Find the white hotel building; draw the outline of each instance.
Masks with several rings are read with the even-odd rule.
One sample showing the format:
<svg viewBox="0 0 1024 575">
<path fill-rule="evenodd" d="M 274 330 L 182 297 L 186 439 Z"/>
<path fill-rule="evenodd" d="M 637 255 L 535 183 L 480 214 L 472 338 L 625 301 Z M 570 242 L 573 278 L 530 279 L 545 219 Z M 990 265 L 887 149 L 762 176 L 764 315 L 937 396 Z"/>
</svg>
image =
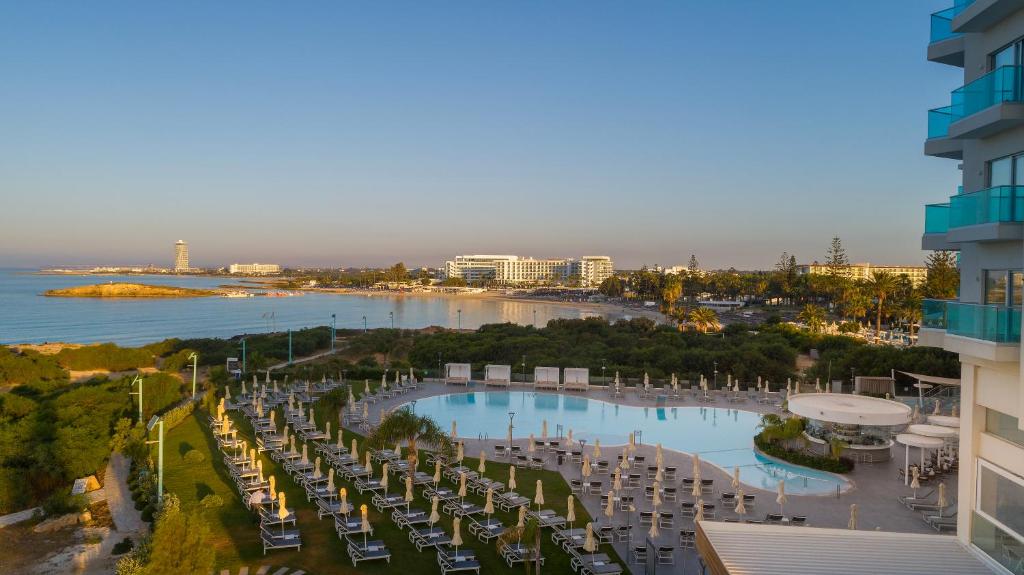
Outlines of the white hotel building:
<svg viewBox="0 0 1024 575">
<path fill-rule="evenodd" d="M 256 263 L 246 264 L 234 263 L 229 266 L 229 274 L 256 275 L 269 275 L 278 274 L 282 271 L 279 264 L 264 264 Z"/>
<path fill-rule="evenodd" d="M 537 259 L 512 255 L 461 255 L 444 263 L 443 272 L 445 278 L 461 278 L 469 282 L 490 280 L 502 285 L 537 284 L 551 281 L 562 282 L 573 276 L 579 276 L 581 286 L 586 287 L 596 286 L 613 274 L 613 262 L 609 256 L 584 256 L 579 259 L 566 258 L 560 259 Z"/>
</svg>

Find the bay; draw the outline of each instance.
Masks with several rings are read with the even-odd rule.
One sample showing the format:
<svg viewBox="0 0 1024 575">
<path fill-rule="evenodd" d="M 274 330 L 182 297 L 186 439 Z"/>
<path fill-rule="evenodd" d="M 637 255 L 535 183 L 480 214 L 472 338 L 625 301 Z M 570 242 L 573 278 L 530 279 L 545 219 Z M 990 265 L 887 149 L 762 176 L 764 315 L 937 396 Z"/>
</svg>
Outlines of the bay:
<svg viewBox="0 0 1024 575">
<path fill-rule="evenodd" d="M 556 318 L 581 318 L 603 315 L 612 320 L 631 317 L 625 311 L 571 303 L 515 300 L 494 297 L 390 294 L 372 295 L 314 293 L 291 297 L 137 299 L 69 298 L 42 296 L 45 290 L 113 281 L 123 281 L 197 288 L 213 288 L 223 284 L 238 283 L 235 278 L 221 277 L 146 275 L 121 276 L 36 274 L 32 270 L 0 269 L 0 344 L 59 342 L 89 343 L 112 342 L 122 345 L 142 345 L 171 337 L 226 337 L 331 324 L 331 314 L 337 314 L 337 328 L 362 329 L 365 315 L 367 328 L 390 327 L 393 312 L 395 328 L 419 328 L 433 326 L 457 328 L 460 308 L 462 329 L 474 329 L 484 324 L 510 322 L 526 325 L 536 322 L 539 327 Z"/>
</svg>

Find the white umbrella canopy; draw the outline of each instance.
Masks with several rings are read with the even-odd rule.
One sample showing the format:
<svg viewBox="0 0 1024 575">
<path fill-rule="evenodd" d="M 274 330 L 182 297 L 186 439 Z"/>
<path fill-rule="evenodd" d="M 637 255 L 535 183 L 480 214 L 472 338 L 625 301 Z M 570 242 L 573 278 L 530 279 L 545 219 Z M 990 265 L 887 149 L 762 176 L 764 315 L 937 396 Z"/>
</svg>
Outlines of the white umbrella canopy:
<svg viewBox="0 0 1024 575">
<path fill-rule="evenodd" d="M 527 451 L 530 453 L 534 453 L 536 448 L 535 447 L 535 439 L 533 434 L 531 433 L 529 436 L 528 440 Z"/>
<path fill-rule="evenodd" d="M 366 504 L 362 504 L 360 507 L 361 519 L 361 532 L 366 533 L 370 531 L 370 526 L 368 520 L 368 509 Z"/>
<path fill-rule="evenodd" d="M 328 480 L 327 489 L 328 493 L 332 493 L 335 489 L 334 480 L 335 469 L 331 466 L 328 470 Z"/>
<path fill-rule="evenodd" d="M 695 505 L 695 512 L 694 521 L 695 523 L 704 520 L 703 499 L 698 499 Z"/>
<path fill-rule="evenodd" d="M 362 413 L 363 419 L 368 419 L 369 417 L 369 409 L 368 404 L 364 403 L 363 406 Z"/>
<path fill-rule="evenodd" d="M 788 500 L 785 493 L 785 485 L 784 481 L 779 481 L 777 485 L 777 494 L 776 501 L 780 506 L 780 514 L 784 513 L 783 512 L 783 506 Z"/>
<path fill-rule="evenodd" d="M 934 402 L 933 416 L 934 415 L 938 415 L 941 413 L 940 408 L 940 402 L 937 398 Z"/>
<path fill-rule="evenodd" d="M 486 467 L 486 452 L 483 450 L 481 450 L 479 459 L 479 463 L 477 471 L 482 475 L 485 473 Z"/>
<path fill-rule="evenodd" d="M 347 500 L 347 488 L 343 487 L 339 489 L 339 494 L 340 504 L 339 508 L 341 513 L 347 515 L 349 511 L 349 506 Z"/>
<path fill-rule="evenodd" d="M 365 456 L 365 461 L 364 466 L 370 476 L 374 475 L 373 474 L 373 467 L 370 453 L 366 451 Z"/>
<path fill-rule="evenodd" d="M 622 491 L 621 474 L 621 469 L 616 468 L 614 475 L 613 483 L 613 487 L 612 487 L 615 492 L 619 492 Z"/>
<path fill-rule="evenodd" d="M 583 546 L 584 551 L 590 553 L 594 553 L 598 547 L 593 530 L 593 524 L 588 521 L 585 531 L 585 540 Z"/>
<path fill-rule="evenodd" d="M 575 508 L 574 497 L 571 493 L 567 499 L 567 508 L 566 519 L 570 524 L 575 521 L 576 517 L 575 512 Z"/>
<path fill-rule="evenodd" d="M 395 457 L 400 460 L 402 456 L 402 448 L 400 443 L 396 443 L 394 450 Z"/>
<path fill-rule="evenodd" d="M 386 494 L 389 486 L 389 464 L 385 462 L 382 466 L 380 484 L 385 494 Z"/>
<path fill-rule="evenodd" d="M 440 518 L 438 511 L 439 499 L 436 495 L 432 497 L 431 512 L 429 517 L 429 521 L 432 527 Z"/>
<path fill-rule="evenodd" d="M 467 494 L 466 479 L 466 475 L 465 471 L 460 473 L 459 489 L 457 493 L 459 497 L 465 497 Z"/>
<path fill-rule="evenodd" d="M 655 509 L 662 504 L 661 495 L 660 496 L 661 484 L 656 480 L 653 484 L 653 491 L 652 504 Z"/>
<path fill-rule="evenodd" d="M 589 478 L 592 473 L 592 469 L 589 455 L 585 455 L 583 459 L 581 470 L 581 476 L 584 478 Z"/>
<path fill-rule="evenodd" d="M 364 381 L 365 395 L 370 395 L 370 386 L 369 381 L 370 380 L 366 379 Z"/>
<path fill-rule="evenodd" d="M 566 440 L 569 445 L 571 445 L 573 441 L 573 433 L 572 428 L 568 429 L 567 436 Z"/>
<path fill-rule="evenodd" d="M 650 528 L 648 532 L 648 536 L 652 539 L 656 539 L 660 534 L 658 527 L 658 516 L 659 514 L 657 510 L 654 510 L 652 516 L 652 523 Z"/>
<path fill-rule="evenodd" d="M 455 547 L 457 553 L 458 546 L 463 544 L 461 533 L 461 517 L 457 517 L 453 519 L 453 534 L 451 539 L 451 543 L 453 547 Z"/>
<path fill-rule="evenodd" d="M 538 507 L 544 504 L 544 500 L 542 482 L 538 479 L 536 482 L 534 503 L 538 505 Z"/>
<path fill-rule="evenodd" d="M 916 492 L 920 487 L 920 473 L 919 468 L 915 466 L 911 470 L 912 478 L 910 483 L 910 487 L 914 490 L 915 499 L 916 497 Z"/>
<path fill-rule="evenodd" d="M 737 514 L 741 516 L 746 514 L 746 510 L 744 500 L 744 493 L 741 488 L 737 493 L 736 499 L 737 503 L 734 510 Z"/>
<path fill-rule="evenodd" d="M 464 444 L 460 441 L 457 445 L 456 456 L 456 460 L 460 463 L 464 460 Z"/>
<path fill-rule="evenodd" d="M 516 481 L 516 470 L 515 466 L 510 465 L 509 469 L 508 490 L 515 490 L 517 486 Z"/>
<path fill-rule="evenodd" d="M 302 448 L 301 464 L 306 465 L 309 463 L 308 456 L 308 444 L 303 443 Z"/>
<path fill-rule="evenodd" d="M 493 488 L 489 487 L 487 490 L 484 508 L 484 513 L 490 515 L 494 513 L 493 496 Z"/>
<path fill-rule="evenodd" d="M 857 504 L 850 504 L 850 516 L 847 527 L 851 530 L 857 530 Z"/>
</svg>

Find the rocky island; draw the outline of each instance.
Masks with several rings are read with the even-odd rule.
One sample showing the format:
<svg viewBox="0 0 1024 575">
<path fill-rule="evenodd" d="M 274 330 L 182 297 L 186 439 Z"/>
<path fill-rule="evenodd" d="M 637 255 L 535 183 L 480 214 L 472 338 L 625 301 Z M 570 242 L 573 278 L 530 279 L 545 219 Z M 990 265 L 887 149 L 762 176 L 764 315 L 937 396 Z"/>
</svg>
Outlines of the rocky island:
<svg viewBox="0 0 1024 575">
<path fill-rule="evenodd" d="M 43 295 L 51 297 L 80 297 L 103 298 L 185 298 L 219 296 L 220 292 L 212 290 L 187 288 L 174 286 L 153 285 L 132 283 L 106 283 L 47 290 Z"/>
</svg>

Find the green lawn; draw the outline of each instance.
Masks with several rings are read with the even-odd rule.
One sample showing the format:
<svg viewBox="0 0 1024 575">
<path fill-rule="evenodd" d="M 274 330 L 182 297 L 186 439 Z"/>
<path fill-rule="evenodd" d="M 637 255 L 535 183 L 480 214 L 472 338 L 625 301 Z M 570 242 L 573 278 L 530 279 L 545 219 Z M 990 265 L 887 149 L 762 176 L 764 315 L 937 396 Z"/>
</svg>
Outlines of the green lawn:
<svg viewBox="0 0 1024 575">
<path fill-rule="evenodd" d="M 392 555 L 391 566 L 376 562 L 362 563 L 357 570 L 352 568 L 347 556 L 344 543 L 337 537 L 331 518 L 317 519 L 315 504 L 307 501 L 303 490 L 270 457 L 262 456 L 265 474 L 276 476 L 279 489 L 287 493 L 288 506 L 296 508 L 303 541 L 302 551 L 286 550 L 271 552 L 264 559 L 256 516 L 244 508 L 205 422 L 207 414 L 199 411 L 168 433 L 165 455 L 165 488 L 178 494 L 184 504 L 195 503 L 208 493 L 216 493 L 224 499 L 225 507 L 204 512 L 211 526 L 212 544 L 217 551 L 217 569 L 265 563 L 303 569 L 314 575 L 353 573 L 384 573 L 399 569 L 412 574 L 439 573 L 435 552 L 429 548 L 420 554 L 409 541 L 408 534 L 395 526 L 390 517 L 379 514 L 370 503 L 369 493 L 362 497 L 347 481 L 336 481 L 337 486 L 348 486 L 350 502 L 357 507 L 365 502 L 369 509 L 369 519 L 375 530 L 374 537 L 387 543 Z M 557 472 L 517 470 L 517 491 L 532 499 L 537 479 L 542 481 L 547 507 L 565 515 L 569 486 Z M 482 573 L 512 572 L 498 554 L 495 540 L 486 545 L 469 534 L 464 521 L 462 532 L 465 546 L 475 551 L 482 565 Z M 542 537 L 546 572 L 570 573 L 568 554 L 550 541 L 550 530 L 545 530 Z M 486 476 L 507 483 L 509 464 L 488 461 Z M 186 463 L 182 456 L 190 449 L 199 449 L 208 458 L 205 463 L 194 466 Z M 233 418 L 240 431 L 240 437 L 253 443 L 252 427 L 242 416 Z M 495 515 L 508 526 L 515 525 L 516 512 L 505 513 L 497 509 Z M 582 528 L 589 519 L 581 503 L 576 503 L 577 526 Z M 317 407 L 318 422 L 337 421 L 337 415 Z M 363 437 L 346 430 L 344 441 L 349 446 L 352 438 L 358 438 L 360 453 L 363 449 Z M 429 510 L 429 503 L 423 499 L 418 488 L 414 506 Z M 393 486 L 390 492 L 404 492 L 404 483 L 392 475 Z M 451 518 L 442 514 L 441 524 L 451 533 Z M 465 466 L 476 469 L 479 460 L 466 457 Z M 423 461 L 419 469 L 431 474 L 434 470 Z M 484 497 L 475 495 L 466 498 L 482 505 Z M 615 558 L 615 551 L 607 545 L 600 550 Z M 284 421 L 279 411 L 277 421 Z"/>
</svg>

